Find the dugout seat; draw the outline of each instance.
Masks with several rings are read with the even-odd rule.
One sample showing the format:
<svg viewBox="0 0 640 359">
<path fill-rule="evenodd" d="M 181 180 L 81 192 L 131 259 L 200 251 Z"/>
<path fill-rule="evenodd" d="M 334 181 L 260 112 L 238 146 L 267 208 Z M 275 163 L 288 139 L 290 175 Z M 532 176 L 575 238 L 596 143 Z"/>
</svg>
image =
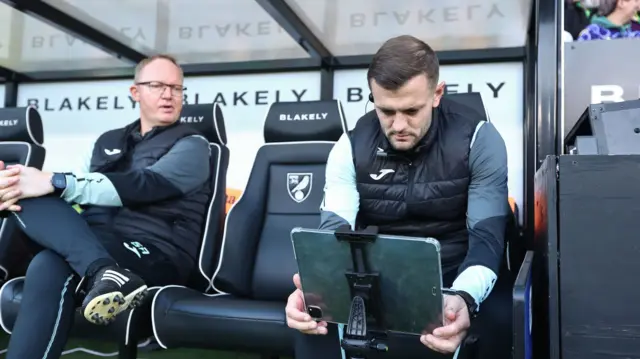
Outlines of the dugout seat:
<svg viewBox="0 0 640 359">
<path fill-rule="evenodd" d="M 245 190 L 229 212 L 226 219 L 222 253 L 211 286 L 220 293 L 204 295 L 199 291 L 182 287 L 170 286 L 160 289 L 154 298 L 152 308 L 154 336 L 162 348 L 192 347 L 260 353 L 264 355 L 291 355 L 293 351 L 293 331 L 286 326 L 284 309 L 287 297 L 295 289 L 291 278 L 297 270 L 289 232 L 295 227 L 316 228 L 319 224 L 319 209 L 323 196 L 326 162 L 333 145 L 347 129 L 340 101 L 273 103 L 267 114 L 264 127 L 265 144 L 258 150 Z"/>
<path fill-rule="evenodd" d="M 227 139 L 221 107 L 217 104 L 184 105 L 180 119 L 182 124 L 195 127 L 210 142 L 211 156 L 211 175 L 210 180 L 212 195 L 204 228 L 199 260 L 191 278 L 189 286 L 202 291 L 208 290 L 211 284 L 211 278 L 215 272 L 222 236 L 222 229 L 224 224 L 226 176 L 229 158 L 229 151 L 226 145 Z M 133 310 L 128 311 L 119 315 L 115 323 L 106 327 L 96 326 L 85 320 L 82 314 L 78 311 L 72 333 L 72 337 L 103 340 L 113 340 L 119 343 L 120 359 L 136 359 L 137 343 L 152 336 L 150 311 L 153 294 L 157 288 L 150 288 L 150 294 L 145 304 Z M 24 277 L 9 280 L 0 290 L 0 322 L 4 330 L 10 334 L 20 306 Z"/>
<path fill-rule="evenodd" d="M 20 164 L 41 169 L 44 163 L 46 151 L 43 145 L 44 140 L 42 120 L 38 111 L 33 107 L 23 107 L 19 108 L 6 108 L 0 109 L 0 160 L 7 165 Z M 24 273 L 23 267 L 28 258 L 24 259 L 25 251 L 18 243 L 14 243 L 11 239 L 14 230 L 12 221 L 4 221 L 0 212 L 0 280 L 5 281 L 11 277 Z"/>
<path fill-rule="evenodd" d="M 513 359 L 530 359 L 532 351 L 531 332 L 531 309 L 532 275 L 531 271 L 534 253 L 528 250 L 519 223 L 519 209 L 514 198 L 508 198 L 511 212 L 508 218 L 505 234 L 503 265 L 500 274 L 512 290 L 511 296 L 512 326 L 511 334 Z M 462 105 L 470 107 L 480 114 L 484 114 L 490 123 L 490 118 L 479 93 L 462 93 L 458 94 L 446 95 L 451 99 Z M 478 351 L 478 342 L 482 340 L 482 336 L 493 334 L 491 333 L 480 333 L 479 336 L 470 336 L 465 339 L 465 349 L 464 358 L 483 359 Z"/>
</svg>

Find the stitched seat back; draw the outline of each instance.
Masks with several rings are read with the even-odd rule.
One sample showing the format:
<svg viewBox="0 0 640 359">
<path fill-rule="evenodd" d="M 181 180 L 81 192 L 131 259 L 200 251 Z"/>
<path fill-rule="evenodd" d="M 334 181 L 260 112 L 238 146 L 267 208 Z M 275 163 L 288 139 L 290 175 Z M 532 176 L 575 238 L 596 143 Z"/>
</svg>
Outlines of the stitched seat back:
<svg viewBox="0 0 640 359">
<path fill-rule="evenodd" d="M 298 227 L 317 228 L 320 220 L 319 216 L 325 179 L 325 167 L 328 156 L 335 142 L 347 130 L 340 101 L 331 101 L 276 103 L 269 108 L 264 127 L 265 144 L 258 150 L 245 190 L 229 212 L 226 221 L 222 255 L 214 280 L 215 289 L 238 296 L 264 300 L 283 300 L 293 291 L 292 275 L 297 271 L 290 236 L 291 228 Z"/>
<path fill-rule="evenodd" d="M 7 165 L 20 164 L 41 169 L 44 163 L 46 152 L 43 146 L 44 140 L 42 120 L 38 111 L 33 107 L 23 107 L 19 108 L 6 108 L 0 109 L 0 160 Z M 4 221 L 0 215 L 0 279 L 6 279 L 11 276 L 22 274 L 29 259 L 25 258 L 27 254 L 20 244 L 12 240 L 15 230 L 11 221 Z"/>
<path fill-rule="evenodd" d="M 227 144 L 227 139 L 224 120 L 221 106 L 217 103 L 211 104 L 185 105 L 182 110 L 180 120 L 183 125 L 192 126 L 209 141 L 211 153 L 210 160 L 210 174 L 211 198 L 202 231 L 202 240 L 197 267 L 190 279 L 189 286 L 206 292 L 210 287 L 211 281 L 219 258 L 225 213 L 226 194 L 225 196 L 226 177 L 230 154 Z"/>
</svg>

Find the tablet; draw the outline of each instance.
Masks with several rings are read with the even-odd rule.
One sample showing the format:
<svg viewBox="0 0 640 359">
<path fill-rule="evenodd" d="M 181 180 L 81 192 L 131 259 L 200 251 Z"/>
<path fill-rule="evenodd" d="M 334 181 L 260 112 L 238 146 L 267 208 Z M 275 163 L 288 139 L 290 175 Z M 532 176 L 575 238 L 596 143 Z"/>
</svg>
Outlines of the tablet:
<svg viewBox="0 0 640 359">
<path fill-rule="evenodd" d="M 389 331 L 410 334 L 430 333 L 434 329 L 443 325 L 443 312 L 442 279 L 439 242 L 432 238 L 425 238 L 385 235 L 378 235 L 376 241 L 366 245 L 366 260 L 371 271 L 380 274 L 381 306 L 385 323 L 385 329 Z M 340 324 L 348 323 L 351 305 L 351 291 L 344 271 L 352 270 L 353 266 L 350 243 L 337 240 L 333 231 L 293 228 L 291 235 L 303 291 L 306 310 L 315 319 Z"/>
</svg>

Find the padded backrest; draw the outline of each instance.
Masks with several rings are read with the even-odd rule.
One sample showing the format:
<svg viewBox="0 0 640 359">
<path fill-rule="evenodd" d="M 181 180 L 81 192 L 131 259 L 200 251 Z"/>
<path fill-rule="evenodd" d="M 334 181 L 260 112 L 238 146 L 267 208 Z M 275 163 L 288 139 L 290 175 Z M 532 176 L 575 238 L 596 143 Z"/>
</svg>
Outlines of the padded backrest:
<svg viewBox="0 0 640 359">
<path fill-rule="evenodd" d="M 210 183 L 212 195 L 203 229 L 203 236 L 197 269 L 190 280 L 189 286 L 204 291 L 209 288 L 219 257 L 225 212 L 226 198 L 225 194 L 226 182 L 226 176 L 229 160 L 229 151 L 226 145 L 227 138 L 222 111 L 218 103 L 211 104 L 185 105 L 182 110 L 180 120 L 182 124 L 195 127 L 209 142 L 211 151 L 211 168 Z"/>
<path fill-rule="evenodd" d="M 509 204 L 514 213 L 509 216 L 506 229 L 505 238 L 505 249 L 503 265 L 509 268 L 515 268 L 516 271 L 524 255 L 524 243 L 520 235 L 520 231 L 518 227 L 518 221 L 519 215 L 517 210 L 517 206 L 514 199 L 508 198 Z M 482 96 L 478 93 L 472 92 L 470 93 L 459 93 L 446 95 L 447 98 L 457 103 L 468 107 L 476 111 L 481 115 L 486 116 L 486 120 L 489 121 L 489 116 L 483 103 Z M 514 262 L 518 264 L 513 265 Z M 518 257 L 520 262 L 518 262 Z"/>
<path fill-rule="evenodd" d="M 267 114 L 264 127 L 265 143 L 258 151 L 245 190 L 230 210 L 226 220 L 222 255 L 213 282 L 215 289 L 238 296 L 264 300 L 284 300 L 293 290 L 292 275 L 297 271 L 290 236 L 291 228 L 298 227 L 316 228 L 319 224 L 319 210 L 323 195 L 326 161 L 335 142 L 347 129 L 340 101 L 333 100 L 312 102 L 276 103 L 271 106 Z"/>
<path fill-rule="evenodd" d="M 449 99 L 457 103 L 471 108 L 480 114 L 480 115 L 485 116 L 487 121 L 491 121 L 490 120 L 488 113 L 485 107 L 480 93 L 474 92 L 467 93 L 460 93 L 450 94 L 444 95 Z"/>
<path fill-rule="evenodd" d="M 23 107 L 21 108 L 8 108 L 0 109 L 0 159 L 8 164 L 22 164 L 41 169 L 44 162 L 45 151 L 43 147 L 43 127 L 40 115 L 34 107 Z"/>
<path fill-rule="evenodd" d="M 39 112 L 33 107 L 23 107 L 21 108 L 6 108 L 0 109 L 0 160 L 8 164 L 21 164 L 41 169 L 44 163 L 45 155 L 43 129 L 42 121 Z M 14 232 L 11 222 L 0 219 L 0 278 L 7 278 L 16 266 L 21 265 L 23 259 L 15 253 L 11 237 Z"/>
</svg>

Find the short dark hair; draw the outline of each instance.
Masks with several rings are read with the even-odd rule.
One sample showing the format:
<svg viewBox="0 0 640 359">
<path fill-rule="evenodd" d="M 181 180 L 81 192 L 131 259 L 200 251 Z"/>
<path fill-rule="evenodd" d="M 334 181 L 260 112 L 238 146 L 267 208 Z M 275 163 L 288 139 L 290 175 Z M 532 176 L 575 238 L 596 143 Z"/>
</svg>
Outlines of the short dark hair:
<svg viewBox="0 0 640 359">
<path fill-rule="evenodd" d="M 619 2 L 619 0 L 600 0 L 598 5 L 597 10 L 598 15 L 603 16 L 608 16 L 616 10 Z"/>
<path fill-rule="evenodd" d="M 380 86 L 385 89 L 393 91 L 401 87 L 412 78 L 421 74 L 426 74 L 430 87 L 434 89 L 437 84 L 439 76 L 439 61 L 435 52 L 428 44 L 410 35 L 402 35 L 388 40 L 384 43 L 374 56 L 367 74 L 367 79 L 370 87 L 372 78 Z"/>
<path fill-rule="evenodd" d="M 178 62 L 173 56 L 166 54 L 157 54 L 152 56 L 151 56 L 140 61 L 137 65 L 135 69 L 134 81 L 138 83 L 140 75 L 145 67 L 152 62 L 156 60 L 164 60 L 168 61 L 172 63 L 179 69 L 181 73 L 183 72 L 181 67 Z"/>
</svg>

